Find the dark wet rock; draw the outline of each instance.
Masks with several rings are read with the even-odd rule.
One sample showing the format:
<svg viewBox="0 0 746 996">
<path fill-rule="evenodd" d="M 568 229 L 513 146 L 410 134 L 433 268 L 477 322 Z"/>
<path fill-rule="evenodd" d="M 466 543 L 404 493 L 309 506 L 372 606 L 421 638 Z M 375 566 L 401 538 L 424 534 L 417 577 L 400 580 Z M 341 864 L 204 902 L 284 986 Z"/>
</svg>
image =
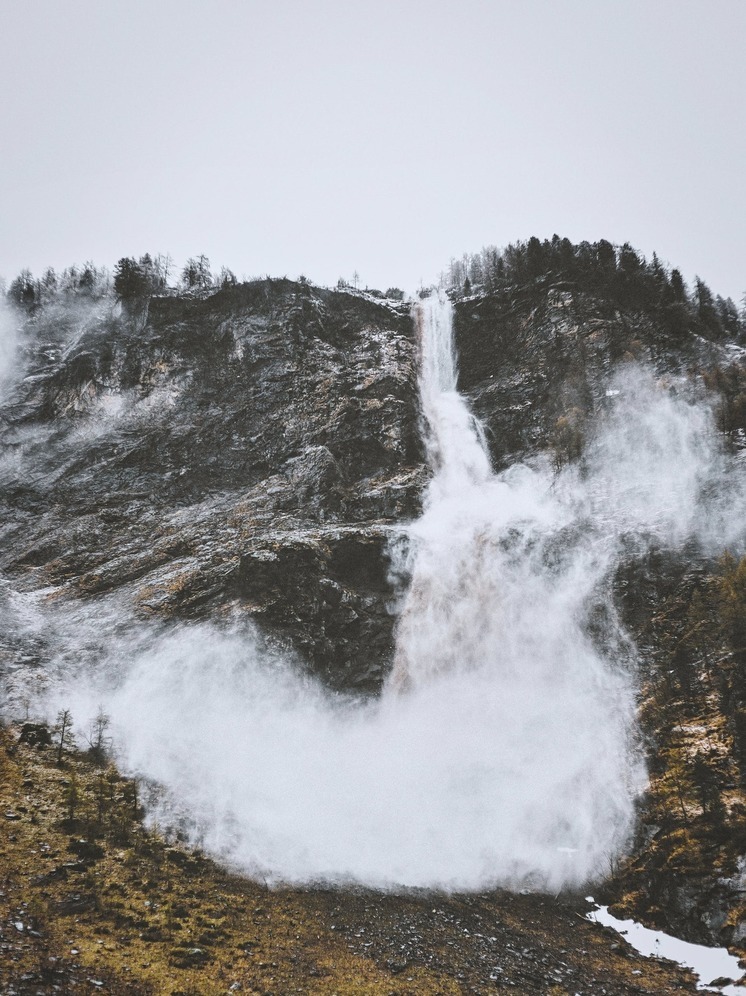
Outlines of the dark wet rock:
<svg viewBox="0 0 746 996">
<path fill-rule="evenodd" d="M 199 947 L 177 946 L 171 951 L 171 964 L 178 968 L 198 968 L 210 961 L 212 957 L 210 953 Z"/>
<path fill-rule="evenodd" d="M 255 614 L 267 620 L 276 632 L 285 633 L 334 688 L 368 690 L 377 686 L 392 657 L 394 618 L 390 604 L 394 597 L 389 576 L 388 548 L 392 535 L 391 527 L 379 526 L 365 529 L 332 527 L 324 530 L 301 531 L 276 537 L 263 547 L 255 547 L 241 556 L 238 572 L 238 585 L 242 596 Z"/>
<path fill-rule="evenodd" d="M 149 926 L 139 933 L 139 938 L 147 943 L 154 943 L 163 941 L 166 937 L 163 930 L 157 926 Z"/>
<path fill-rule="evenodd" d="M 97 903 L 97 899 L 94 895 L 86 893 L 72 893 L 56 904 L 56 912 L 62 916 L 72 916 L 95 909 Z"/>
<path fill-rule="evenodd" d="M 94 841 L 81 838 L 76 839 L 72 838 L 69 845 L 69 850 L 80 859 L 86 861 L 94 861 L 103 857 L 105 852 L 103 847 Z"/>
<path fill-rule="evenodd" d="M 605 406 L 609 375 L 618 367 L 633 360 L 643 362 L 660 376 L 685 374 L 689 369 L 727 363 L 732 357 L 728 347 L 681 330 L 676 333 L 661 327 L 644 309 L 621 310 L 602 296 L 580 285 L 567 282 L 542 281 L 513 291 L 458 300 L 455 305 L 455 326 L 459 363 L 459 389 L 468 396 L 474 412 L 483 423 L 495 467 L 500 468 L 557 444 L 558 420 L 565 418 L 581 437 L 584 425 Z"/>
<path fill-rule="evenodd" d="M 46 724 L 24 723 L 19 736 L 19 742 L 28 744 L 30 746 L 36 746 L 40 748 L 51 745 L 52 741 L 51 732 Z"/>
<path fill-rule="evenodd" d="M 394 587 L 388 579 L 387 543 L 393 525 L 416 515 L 425 474 L 420 440 L 414 332 L 408 309 L 287 280 L 263 280 L 222 291 L 207 299 L 153 298 L 146 317 L 136 320 L 100 309 L 54 328 L 41 316 L 29 330 L 29 373 L 0 412 L 0 441 L 11 458 L 0 467 L 1 570 L 25 590 L 53 586 L 57 597 L 93 598 L 119 593 L 137 615 L 196 619 L 229 604 L 289 642 L 334 686 L 370 690 L 379 686 L 391 658 Z"/>
</svg>

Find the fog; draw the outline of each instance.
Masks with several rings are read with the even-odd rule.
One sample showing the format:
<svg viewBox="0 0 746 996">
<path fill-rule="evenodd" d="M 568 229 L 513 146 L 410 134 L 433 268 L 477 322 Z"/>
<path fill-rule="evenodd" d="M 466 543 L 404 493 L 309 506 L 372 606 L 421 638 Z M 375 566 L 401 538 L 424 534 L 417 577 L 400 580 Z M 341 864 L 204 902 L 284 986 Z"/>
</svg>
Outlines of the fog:
<svg viewBox="0 0 746 996">
<path fill-rule="evenodd" d="M 493 475 L 476 421 L 457 392 L 449 303 L 434 296 L 420 305 L 423 410 L 432 475 L 421 518 L 407 527 L 408 543 L 392 546 L 392 574 L 411 579 L 401 595 L 395 662 L 381 697 L 364 701 L 331 693 L 243 620 L 166 626 L 137 622 L 118 599 L 44 606 L 43 597 L 7 593 L 4 615 L 17 640 L 53 663 L 41 674 L 19 667 L 12 676 L 11 694 L 53 718 L 58 708 L 70 708 L 80 732 L 101 706 L 110 715 L 119 766 L 163 787 L 151 803 L 150 818 L 177 828 L 231 866 L 271 882 L 356 882 L 382 888 L 421 887 L 476 889 L 497 885 L 553 890 L 580 885 L 603 875 L 630 839 L 636 798 L 646 783 L 635 716 L 636 653 L 611 603 L 610 586 L 619 558 L 654 546 L 675 548 L 688 541 L 710 554 L 742 540 L 744 496 L 742 465 L 723 451 L 708 407 L 688 401 L 684 385 L 662 387 L 647 371 L 631 365 L 608 386 L 608 407 L 590 434 L 582 463 L 556 472 L 547 457 Z"/>
<path fill-rule="evenodd" d="M 17 316 L 13 309 L 7 305 L 4 299 L 4 295 L 0 292 L 0 404 L 6 399 L 9 390 L 18 373 L 20 366 L 19 348 L 21 343 L 21 336 Z"/>
<path fill-rule="evenodd" d="M 574 489 L 587 503 L 588 514 L 596 525 L 611 534 L 640 535 L 673 548 L 693 539 L 706 552 L 714 555 L 725 547 L 743 544 L 746 476 L 742 454 L 727 454 L 715 426 L 713 408 L 700 398 L 696 403 L 690 398 L 687 382 L 658 385 L 649 369 L 632 364 L 622 368 L 610 382 L 610 409 L 599 430 L 591 439 L 581 466 L 562 478 L 559 486 L 567 491 Z"/>
</svg>

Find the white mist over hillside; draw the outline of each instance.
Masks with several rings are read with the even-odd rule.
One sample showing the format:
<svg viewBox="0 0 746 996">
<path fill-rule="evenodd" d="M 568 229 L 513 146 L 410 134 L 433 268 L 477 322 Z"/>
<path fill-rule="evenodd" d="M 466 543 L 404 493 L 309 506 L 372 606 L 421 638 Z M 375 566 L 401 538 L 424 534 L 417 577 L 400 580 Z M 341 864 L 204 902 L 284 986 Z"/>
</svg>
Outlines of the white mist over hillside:
<svg viewBox="0 0 746 996">
<path fill-rule="evenodd" d="M 633 368 L 620 377 L 582 465 L 554 474 L 546 462 L 493 475 L 475 422 L 457 391 L 449 303 L 433 296 L 418 306 L 422 348 L 422 402 L 428 426 L 427 445 L 434 472 L 421 519 L 411 525 L 407 570 L 412 582 L 403 600 L 393 673 L 379 700 L 362 702 L 332 694 L 266 645 L 247 625 L 186 624 L 156 631 L 130 621 L 115 600 L 27 613 L 22 624 L 56 647 L 58 680 L 47 690 L 47 711 L 70 707 L 80 730 L 101 705 L 111 716 L 123 768 L 161 783 L 167 792 L 153 816 L 186 825 L 192 839 L 242 871 L 276 882 L 353 881 L 384 888 L 410 886 L 471 890 L 495 885 L 557 889 L 601 876 L 630 837 L 635 799 L 646 777 L 636 745 L 634 652 L 610 605 L 609 580 L 623 550 L 643 551 L 650 542 L 672 547 L 691 537 L 714 550 L 733 540 L 745 508 L 742 468 L 721 451 L 709 411 L 657 386 L 646 372 Z"/>
<path fill-rule="evenodd" d="M 18 349 L 20 342 L 20 337 L 17 317 L 13 310 L 4 302 L 4 295 L 0 294 L 0 403 L 4 400 L 18 370 L 19 364 Z"/>
</svg>

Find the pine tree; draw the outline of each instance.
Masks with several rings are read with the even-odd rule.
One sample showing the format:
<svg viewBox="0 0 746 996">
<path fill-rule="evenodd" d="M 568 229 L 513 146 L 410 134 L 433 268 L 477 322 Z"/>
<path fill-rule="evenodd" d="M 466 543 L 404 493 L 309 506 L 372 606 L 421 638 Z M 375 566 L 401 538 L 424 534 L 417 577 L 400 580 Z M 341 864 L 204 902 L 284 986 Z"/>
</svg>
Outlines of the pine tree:
<svg viewBox="0 0 746 996">
<path fill-rule="evenodd" d="M 9 300 L 19 307 L 31 308 L 38 300 L 39 295 L 37 286 L 30 269 L 23 269 L 18 276 L 11 283 L 6 294 Z"/>
<path fill-rule="evenodd" d="M 69 709 L 63 709 L 58 712 L 56 724 L 53 731 L 58 735 L 59 741 L 57 751 L 57 762 L 58 766 L 62 766 L 62 756 L 65 749 L 72 749 L 75 744 L 74 736 L 72 731 L 73 723 L 72 715 Z"/>
<path fill-rule="evenodd" d="M 131 257 L 124 257 L 119 260 L 115 267 L 114 274 L 114 288 L 117 299 L 126 305 L 131 305 L 143 299 L 149 294 L 150 286 L 148 275 L 141 264 Z"/>
</svg>

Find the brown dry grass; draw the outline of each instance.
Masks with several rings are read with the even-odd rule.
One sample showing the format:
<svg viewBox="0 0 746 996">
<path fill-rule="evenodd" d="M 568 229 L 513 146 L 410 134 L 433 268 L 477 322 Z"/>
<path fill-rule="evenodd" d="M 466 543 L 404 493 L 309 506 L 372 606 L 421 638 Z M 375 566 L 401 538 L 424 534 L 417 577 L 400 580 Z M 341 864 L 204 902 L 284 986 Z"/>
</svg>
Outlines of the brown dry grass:
<svg viewBox="0 0 746 996">
<path fill-rule="evenodd" d="M 390 996 L 494 991 L 499 982 L 515 993 L 672 993 L 689 991 L 689 979 L 666 965 L 629 956 L 619 938 L 586 922 L 579 913 L 546 897 L 496 894 L 466 897 L 422 895 L 394 896 L 361 890 L 273 889 L 224 871 L 202 855 L 173 846 L 140 823 L 133 783 L 79 753 L 68 753 L 58 769 L 52 747 L 42 750 L 18 743 L 18 727 L 0 731 L 0 993 L 98 992 L 188 996 L 231 993 Z M 99 851 L 76 843 L 81 839 L 97 844 Z M 77 795 L 70 822 L 71 785 Z"/>
</svg>

